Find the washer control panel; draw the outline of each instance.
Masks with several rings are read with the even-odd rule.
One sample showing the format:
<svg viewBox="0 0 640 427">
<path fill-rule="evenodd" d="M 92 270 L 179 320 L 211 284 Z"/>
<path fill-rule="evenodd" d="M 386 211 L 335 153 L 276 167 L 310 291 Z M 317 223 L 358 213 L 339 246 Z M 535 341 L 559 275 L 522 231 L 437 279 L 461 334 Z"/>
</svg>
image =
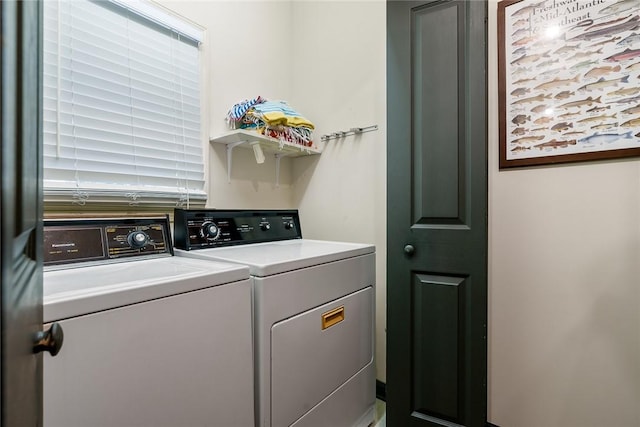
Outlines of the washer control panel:
<svg viewBox="0 0 640 427">
<path fill-rule="evenodd" d="M 196 210 L 174 209 L 174 226 L 175 248 L 189 250 L 225 246 L 302 238 L 298 210 L 264 210 L 260 211 L 246 210 Z"/>
<path fill-rule="evenodd" d="M 173 255 L 168 216 L 163 217 L 79 219 L 45 219 L 43 231 L 44 241 L 44 267 L 48 266 L 84 262 L 100 262 L 127 259 L 135 257 Z"/>
</svg>

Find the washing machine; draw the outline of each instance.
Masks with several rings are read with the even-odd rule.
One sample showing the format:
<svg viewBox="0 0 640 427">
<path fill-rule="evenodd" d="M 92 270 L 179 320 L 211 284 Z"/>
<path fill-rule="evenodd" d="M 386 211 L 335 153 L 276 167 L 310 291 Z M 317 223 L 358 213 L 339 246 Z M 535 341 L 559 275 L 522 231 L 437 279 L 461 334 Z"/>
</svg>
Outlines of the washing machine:
<svg viewBox="0 0 640 427">
<path fill-rule="evenodd" d="M 253 310 L 256 383 L 256 427 L 363 427 L 373 424 L 375 402 L 374 325 L 375 248 L 371 245 L 303 239 L 298 211 L 196 210 L 175 209 L 174 232 L 176 255 L 209 261 L 238 263 L 249 267 L 253 285 Z"/>
<path fill-rule="evenodd" d="M 106 218 L 44 220 L 44 249 L 43 314 L 45 323 L 58 322 L 64 333 L 64 344 L 55 358 L 46 353 L 44 359 L 44 427 L 159 427 L 196 426 L 245 427 L 254 425 L 254 404 L 250 276 L 248 268 L 237 264 L 206 262 L 174 256 L 168 217 Z"/>
</svg>

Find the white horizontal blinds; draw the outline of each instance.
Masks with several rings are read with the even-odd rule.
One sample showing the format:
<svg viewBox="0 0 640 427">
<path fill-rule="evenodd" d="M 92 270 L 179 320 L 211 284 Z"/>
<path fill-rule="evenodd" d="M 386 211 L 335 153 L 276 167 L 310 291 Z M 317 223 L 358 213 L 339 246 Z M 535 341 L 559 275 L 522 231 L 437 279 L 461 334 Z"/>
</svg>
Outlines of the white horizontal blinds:
<svg viewBox="0 0 640 427">
<path fill-rule="evenodd" d="M 72 0 L 63 2 L 45 1 L 44 120 L 44 171 L 45 201 L 71 200 L 80 204 L 92 201 L 175 206 L 205 204 L 204 175 L 200 122 L 199 73 L 199 51 L 195 42 L 113 3 Z"/>
</svg>

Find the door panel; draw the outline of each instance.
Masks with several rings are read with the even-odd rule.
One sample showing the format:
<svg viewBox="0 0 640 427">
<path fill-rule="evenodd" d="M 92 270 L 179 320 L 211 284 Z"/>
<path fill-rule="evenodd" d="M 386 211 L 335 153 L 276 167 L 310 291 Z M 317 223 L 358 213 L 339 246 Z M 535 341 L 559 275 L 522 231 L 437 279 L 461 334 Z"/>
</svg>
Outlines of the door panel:
<svg viewBox="0 0 640 427">
<path fill-rule="evenodd" d="M 487 237 L 486 24 L 487 8 L 486 1 L 387 2 L 388 154 L 388 221 L 387 422 L 390 427 L 421 426 L 484 426 L 486 418 Z"/>
<path fill-rule="evenodd" d="M 459 421 L 460 416 L 458 404 L 458 396 L 464 384 L 459 383 L 463 376 L 460 371 L 465 368 L 459 363 L 464 350 L 464 323 L 460 322 L 465 310 L 463 297 L 465 289 L 464 278 L 416 274 L 413 281 L 412 339 L 414 343 L 413 352 L 413 370 L 414 374 L 412 410 L 425 414 L 431 414 L 454 421 Z"/>
<path fill-rule="evenodd" d="M 0 9 L 2 32 L 2 124 L 0 220 L 0 280 L 2 300 L 1 309 L 1 389 L 2 405 L 1 426 L 42 426 L 42 356 L 33 354 L 34 336 L 42 327 L 41 208 L 40 172 L 41 168 L 40 152 L 41 94 L 41 30 L 41 3 L 33 1 L 3 1 Z"/>
<path fill-rule="evenodd" d="M 414 98 L 412 111 L 413 157 L 416 161 L 414 171 L 414 222 L 419 223 L 439 223 L 444 219 L 455 220 L 459 219 L 459 204 L 457 188 L 459 183 L 459 170 L 458 166 L 460 150 L 458 146 L 461 141 L 458 130 L 458 118 L 459 102 L 458 81 L 455 77 L 458 73 L 458 8 L 453 4 L 446 3 L 435 7 L 416 9 L 412 15 L 412 28 L 415 33 L 412 37 L 412 57 L 413 65 L 412 76 L 421 76 L 413 79 L 413 94 Z M 438 51 L 437 61 L 433 60 L 433 51 Z M 438 123 L 437 127 L 428 125 Z"/>
</svg>

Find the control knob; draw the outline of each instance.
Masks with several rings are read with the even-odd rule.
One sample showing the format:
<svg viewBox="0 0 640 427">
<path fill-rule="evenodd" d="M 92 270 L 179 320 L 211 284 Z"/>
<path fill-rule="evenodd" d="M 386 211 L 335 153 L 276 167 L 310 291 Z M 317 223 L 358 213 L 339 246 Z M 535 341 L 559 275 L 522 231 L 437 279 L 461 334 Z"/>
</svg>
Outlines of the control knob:
<svg viewBox="0 0 640 427">
<path fill-rule="evenodd" d="M 149 236 L 145 232 L 141 231 L 134 231 L 129 233 L 127 237 L 127 241 L 131 247 L 136 249 L 144 247 L 149 241 Z"/>
<path fill-rule="evenodd" d="M 290 230 L 294 228 L 295 228 L 295 223 L 293 221 L 289 221 L 284 223 L 284 226 L 286 230 Z"/>
<path fill-rule="evenodd" d="M 201 234 L 203 238 L 214 240 L 218 238 L 220 234 L 220 230 L 219 228 L 215 223 L 211 222 L 206 222 L 202 224 L 201 229 Z"/>
<path fill-rule="evenodd" d="M 260 227 L 262 231 L 266 231 L 270 230 L 271 227 L 269 223 L 262 223 L 260 226 Z"/>
</svg>

